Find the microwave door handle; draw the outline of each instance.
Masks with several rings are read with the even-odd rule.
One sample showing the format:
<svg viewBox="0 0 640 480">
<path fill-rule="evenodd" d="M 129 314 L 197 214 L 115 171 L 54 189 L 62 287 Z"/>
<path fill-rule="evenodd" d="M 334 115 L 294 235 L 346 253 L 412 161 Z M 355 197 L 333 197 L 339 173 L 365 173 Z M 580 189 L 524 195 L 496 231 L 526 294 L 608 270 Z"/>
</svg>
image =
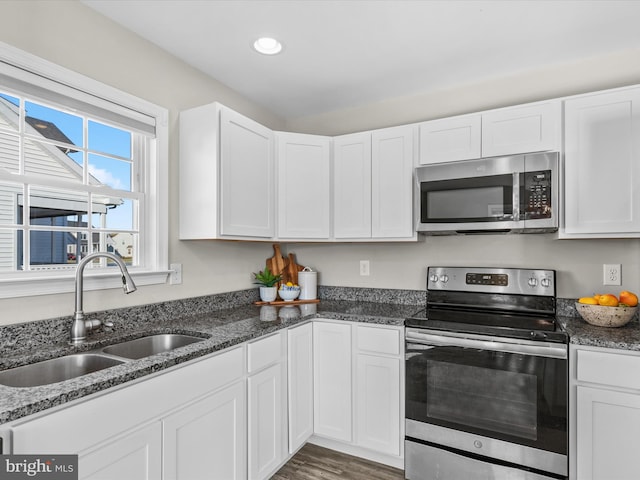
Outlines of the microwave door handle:
<svg viewBox="0 0 640 480">
<path fill-rule="evenodd" d="M 516 222 L 520 221 L 520 172 L 513 172 L 512 202 L 513 202 L 512 210 L 513 214 L 513 221 Z"/>
</svg>

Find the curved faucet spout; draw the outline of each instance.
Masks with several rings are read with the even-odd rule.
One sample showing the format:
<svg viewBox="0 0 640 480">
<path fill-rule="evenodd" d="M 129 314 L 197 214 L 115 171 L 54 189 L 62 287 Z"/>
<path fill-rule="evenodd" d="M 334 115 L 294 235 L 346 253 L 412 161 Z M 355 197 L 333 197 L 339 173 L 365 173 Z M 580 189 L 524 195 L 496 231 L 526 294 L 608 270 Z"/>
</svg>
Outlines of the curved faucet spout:
<svg viewBox="0 0 640 480">
<path fill-rule="evenodd" d="M 104 257 L 113 260 L 118 266 L 122 274 L 123 289 L 126 294 L 134 292 L 137 288 L 126 267 L 121 258 L 112 253 L 106 252 L 95 252 L 83 258 L 78 265 L 75 278 L 75 308 L 74 317 L 70 333 L 70 343 L 75 344 L 84 343 L 88 331 L 100 325 L 100 322 L 84 321 L 83 304 L 83 274 L 85 266 L 93 260 L 100 257 Z"/>
</svg>

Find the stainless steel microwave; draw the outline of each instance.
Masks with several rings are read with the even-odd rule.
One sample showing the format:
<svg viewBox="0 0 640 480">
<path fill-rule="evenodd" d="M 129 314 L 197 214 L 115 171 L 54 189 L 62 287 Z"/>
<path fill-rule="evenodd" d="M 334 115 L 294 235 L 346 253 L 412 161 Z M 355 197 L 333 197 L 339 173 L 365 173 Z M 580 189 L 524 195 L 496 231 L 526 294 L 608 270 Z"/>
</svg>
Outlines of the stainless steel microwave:
<svg viewBox="0 0 640 480">
<path fill-rule="evenodd" d="M 482 233 L 542 233 L 556 231 L 558 227 L 559 154 L 555 152 L 546 152 L 500 157 L 496 157 L 421 166 L 416 168 L 416 190 L 415 195 L 416 231 L 432 235 Z"/>
</svg>

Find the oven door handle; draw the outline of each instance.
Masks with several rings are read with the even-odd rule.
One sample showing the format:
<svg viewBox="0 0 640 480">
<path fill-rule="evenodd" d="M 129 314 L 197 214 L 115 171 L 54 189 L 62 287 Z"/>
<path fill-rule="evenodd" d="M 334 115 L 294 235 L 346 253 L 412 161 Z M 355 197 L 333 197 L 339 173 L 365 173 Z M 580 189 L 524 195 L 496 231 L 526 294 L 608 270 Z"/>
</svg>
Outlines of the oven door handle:
<svg viewBox="0 0 640 480">
<path fill-rule="evenodd" d="M 408 344 L 415 343 L 423 345 L 435 347 L 440 346 L 452 346 L 482 350 L 497 351 L 517 354 L 530 355 L 552 358 L 565 359 L 568 357 L 566 345 L 562 344 L 539 343 L 533 344 L 534 342 L 521 343 L 517 342 L 505 342 L 493 340 L 484 340 L 422 333 L 407 329 L 405 337 Z"/>
</svg>

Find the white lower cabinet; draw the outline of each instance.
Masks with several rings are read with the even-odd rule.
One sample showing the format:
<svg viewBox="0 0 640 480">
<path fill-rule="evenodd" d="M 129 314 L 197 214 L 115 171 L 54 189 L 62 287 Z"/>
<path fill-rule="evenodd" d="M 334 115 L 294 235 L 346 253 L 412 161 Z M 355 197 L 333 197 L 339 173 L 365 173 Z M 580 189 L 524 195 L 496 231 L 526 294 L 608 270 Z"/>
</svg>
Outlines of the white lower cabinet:
<svg viewBox="0 0 640 480">
<path fill-rule="evenodd" d="M 344 322 L 340 323 L 322 322 L 314 321 L 313 326 L 314 384 L 314 430 L 315 434 L 342 441 L 351 442 L 352 438 L 352 371 L 351 324 Z"/>
<path fill-rule="evenodd" d="M 403 464 L 403 423 L 404 419 L 403 400 L 403 328 L 314 320 L 313 340 L 314 348 L 314 414 L 315 440 L 326 446 L 402 468 Z"/>
<path fill-rule="evenodd" d="M 161 467 L 162 449 L 161 434 L 162 428 L 161 423 L 157 421 L 149 425 L 108 441 L 87 452 L 79 452 L 78 467 L 80 478 L 88 480 L 111 480 L 116 479 L 139 480 L 155 480 L 161 478 Z"/>
<path fill-rule="evenodd" d="M 312 323 L 308 323 L 288 330 L 288 359 L 287 363 L 288 381 L 288 427 L 289 453 L 292 454 L 302 447 L 313 434 L 314 430 L 313 419 L 314 406 L 313 401 L 313 372 L 313 330 Z"/>
<path fill-rule="evenodd" d="M 573 349 L 576 374 L 572 391 L 574 412 L 571 417 L 572 430 L 570 443 L 574 445 L 575 449 L 570 478 L 576 480 L 632 480 L 640 478 L 640 457 L 637 452 L 640 441 L 640 381 L 637 373 L 640 368 L 640 356 L 637 352 L 603 349 L 586 349 L 581 347 Z"/>
<path fill-rule="evenodd" d="M 286 387 L 284 370 L 285 366 L 286 351 L 285 332 L 281 331 L 275 334 L 248 344 L 248 363 L 249 376 L 247 382 L 248 396 L 248 479 L 256 480 L 269 478 L 285 460 L 287 448 L 286 409 Z"/>
<path fill-rule="evenodd" d="M 356 419 L 356 440 L 358 445 L 392 455 L 400 456 L 400 370 L 400 359 L 372 355 L 358 354 L 356 364 L 356 401 L 355 405 Z"/>
<path fill-rule="evenodd" d="M 240 347 L 206 358 L 185 364 L 156 376 L 110 392 L 104 392 L 65 406 L 56 411 L 17 421 L 11 425 L 11 452 L 17 454 L 79 454 L 79 478 L 85 480 L 125 478 L 135 480 L 181 479 L 188 480 L 200 478 L 227 480 L 246 477 L 246 417 L 244 379 L 244 348 Z"/>
<path fill-rule="evenodd" d="M 249 479 L 256 479 L 268 478 L 269 474 L 274 472 L 284 458 L 284 454 L 282 446 L 284 432 L 283 423 L 282 368 L 281 364 L 276 364 L 248 378 L 248 388 L 249 420 L 248 424 L 249 456 Z"/>
<path fill-rule="evenodd" d="M 163 420 L 163 467 L 165 480 L 186 480 L 201 479 L 240 480 L 246 478 L 246 447 L 244 442 L 246 425 L 245 389 L 244 382 L 240 381 L 230 386 L 178 411 Z"/>
<path fill-rule="evenodd" d="M 5 440 L 4 453 L 25 454 L 79 454 L 79 479 L 96 480 L 122 478 L 134 480 L 263 480 L 269 478 L 307 441 L 402 468 L 403 396 L 402 327 L 389 327 L 323 319 L 296 326 L 216 354 L 186 363 L 146 379 L 142 379 L 2 426 L 0 436 Z"/>
</svg>

